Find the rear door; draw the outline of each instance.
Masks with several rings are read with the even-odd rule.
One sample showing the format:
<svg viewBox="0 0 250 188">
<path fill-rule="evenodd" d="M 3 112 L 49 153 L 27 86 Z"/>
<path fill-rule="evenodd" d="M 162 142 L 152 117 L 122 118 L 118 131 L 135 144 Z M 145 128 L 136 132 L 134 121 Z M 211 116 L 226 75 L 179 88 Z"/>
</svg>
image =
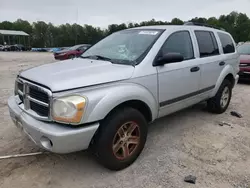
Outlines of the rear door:
<svg viewBox="0 0 250 188">
<path fill-rule="evenodd" d="M 225 65 L 225 63 L 220 55 L 221 51 L 220 53 L 218 42 L 218 41 L 214 32 L 210 31 L 202 30 L 196 30 L 194 31 L 198 45 L 199 56 L 199 60 L 201 68 L 201 75 L 200 90 L 207 92 L 208 95 L 215 87 L 217 81 L 222 70 Z M 207 94 L 202 97 L 207 98 Z"/>
</svg>

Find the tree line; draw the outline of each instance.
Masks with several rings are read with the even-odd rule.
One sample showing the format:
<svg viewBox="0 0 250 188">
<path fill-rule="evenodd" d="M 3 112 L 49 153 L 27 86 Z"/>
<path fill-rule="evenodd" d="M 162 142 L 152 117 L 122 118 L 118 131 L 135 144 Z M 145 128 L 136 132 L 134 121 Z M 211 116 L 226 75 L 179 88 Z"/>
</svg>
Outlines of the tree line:
<svg viewBox="0 0 250 188">
<path fill-rule="evenodd" d="M 0 29 L 24 31 L 30 35 L 31 47 L 55 47 L 72 46 L 72 45 L 85 43 L 89 44 L 93 44 L 97 42 L 101 39 L 110 34 L 117 31 L 129 28 L 151 25 L 181 25 L 185 22 L 177 18 L 173 18 L 170 22 L 166 21 L 158 21 L 154 19 L 148 21 L 144 21 L 139 23 L 119 24 L 114 24 L 108 25 L 107 29 L 103 29 L 89 25 L 69 24 L 64 24 L 56 26 L 51 23 L 46 23 L 43 21 L 39 21 L 31 23 L 25 20 L 19 19 L 17 21 L 13 22 L 6 21 L 0 22 Z M 196 17 L 188 21 L 208 24 L 216 27 L 223 28 L 227 31 L 232 34 L 236 42 L 246 41 L 250 41 L 250 18 L 245 14 L 236 12 L 232 12 L 227 15 L 222 15 L 217 18 L 213 17 L 208 18 Z"/>
</svg>

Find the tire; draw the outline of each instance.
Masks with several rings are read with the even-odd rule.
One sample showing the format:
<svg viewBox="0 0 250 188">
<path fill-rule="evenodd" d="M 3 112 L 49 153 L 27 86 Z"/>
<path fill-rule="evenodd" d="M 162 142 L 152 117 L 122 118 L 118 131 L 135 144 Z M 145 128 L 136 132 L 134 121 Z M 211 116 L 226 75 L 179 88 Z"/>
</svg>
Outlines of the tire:
<svg viewBox="0 0 250 188">
<path fill-rule="evenodd" d="M 108 169 L 117 171 L 125 168 L 132 164 L 138 157 L 142 151 L 144 147 L 146 141 L 147 135 L 147 124 L 146 120 L 142 114 L 138 110 L 128 107 L 120 108 L 116 110 L 105 118 L 101 123 L 99 130 L 94 139 L 92 149 L 98 162 Z M 132 141 L 137 142 L 137 146 L 135 143 L 129 143 Z M 126 137 L 126 133 L 131 136 Z M 134 131 L 128 131 L 133 129 L 135 127 Z M 131 132 L 131 134 L 128 133 Z"/>
<path fill-rule="evenodd" d="M 212 112 L 213 113 L 220 114 L 224 113 L 227 109 L 230 103 L 232 94 L 232 84 L 229 80 L 225 79 L 221 85 L 215 96 L 207 101 L 207 105 L 208 111 Z M 226 90 L 228 90 L 228 98 L 226 101 L 225 99 L 223 103 L 222 102 L 223 97 L 224 99 L 226 98 L 225 95 L 223 95 Z"/>
<path fill-rule="evenodd" d="M 68 55 L 70 56 L 67 58 L 72 59 L 76 56 L 72 55 Z"/>
</svg>

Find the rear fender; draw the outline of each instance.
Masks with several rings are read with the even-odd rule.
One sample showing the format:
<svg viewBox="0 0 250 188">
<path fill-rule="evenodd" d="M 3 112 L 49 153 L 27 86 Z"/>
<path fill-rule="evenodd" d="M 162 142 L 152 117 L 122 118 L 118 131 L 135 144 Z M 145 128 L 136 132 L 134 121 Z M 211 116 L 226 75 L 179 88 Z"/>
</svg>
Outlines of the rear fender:
<svg viewBox="0 0 250 188">
<path fill-rule="evenodd" d="M 226 65 L 228 66 L 225 66 L 220 75 L 217 81 L 214 89 L 211 95 L 211 97 L 215 96 L 220 87 L 222 83 L 226 77 L 227 75 L 232 74 L 234 78 L 235 76 L 235 75 L 233 67 L 230 65 Z"/>
</svg>

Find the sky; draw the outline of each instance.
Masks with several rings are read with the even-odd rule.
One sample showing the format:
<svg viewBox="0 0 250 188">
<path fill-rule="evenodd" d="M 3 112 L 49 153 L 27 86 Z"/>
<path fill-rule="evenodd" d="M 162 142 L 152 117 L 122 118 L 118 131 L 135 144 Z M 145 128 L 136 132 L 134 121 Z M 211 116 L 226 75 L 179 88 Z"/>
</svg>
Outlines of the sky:
<svg viewBox="0 0 250 188">
<path fill-rule="evenodd" d="M 31 22 L 40 21 L 50 22 L 56 25 L 68 23 L 88 24 L 104 28 L 113 23 L 117 24 L 124 23 L 145 21 L 153 19 L 164 21 L 170 21 L 176 17 L 185 21 L 195 17 L 204 17 L 208 18 L 213 16 L 217 17 L 223 14 L 228 14 L 233 11 L 245 13 L 250 17 L 250 0 L 122 0 L 47 0 L 0 0 L 0 21 L 14 21 L 20 18 Z"/>
</svg>

